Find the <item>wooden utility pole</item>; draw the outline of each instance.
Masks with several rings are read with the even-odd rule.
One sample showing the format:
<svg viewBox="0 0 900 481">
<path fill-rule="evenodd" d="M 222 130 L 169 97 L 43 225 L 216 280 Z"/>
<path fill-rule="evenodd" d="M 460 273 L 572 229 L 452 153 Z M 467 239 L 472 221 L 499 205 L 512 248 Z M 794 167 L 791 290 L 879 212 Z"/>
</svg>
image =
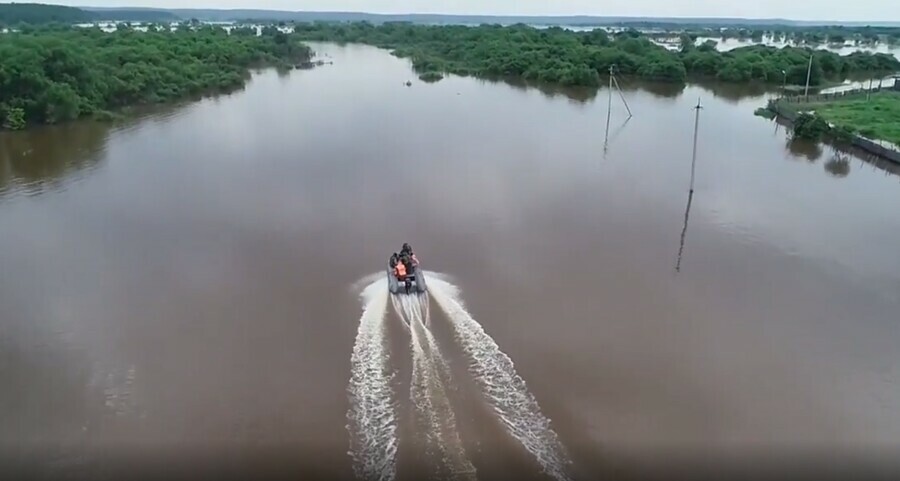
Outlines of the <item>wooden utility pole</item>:
<svg viewBox="0 0 900 481">
<path fill-rule="evenodd" d="M 810 57 L 807 76 L 805 90 L 805 99 L 808 103 L 808 95 L 811 77 L 811 70 L 813 59 L 813 54 L 811 54 Z"/>
<path fill-rule="evenodd" d="M 613 88 L 615 87 L 628 113 L 628 119 L 630 119 L 633 115 L 627 102 L 620 88 L 617 80 L 615 76 L 615 65 L 610 65 L 609 70 L 609 75 L 608 108 L 606 128 L 604 148 L 608 147 L 610 129 L 612 96 Z"/>
<path fill-rule="evenodd" d="M 698 102 L 695 108 L 695 125 L 693 141 L 693 149 L 691 169 L 690 188 L 690 193 L 694 193 L 695 175 L 695 170 L 697 154 L 698 135 L 699 127 L 699 117 L 702 107 L 699 97 Z"/>
<path fill-rule="evenodd" d="M 677 274 L 680 272 L 682 261 L 684 248 L 690 213 L 694 192 L 695 174 L 695 170 L 697 154 L 698 134 L 699 128 L 699 115 L 702 107 L 699 97 L 698 102 L 695 108 L 695 125 L 693 141 L 693 151 L 691 169 L 691 175 L 689 195 L 685 212 L 683 227 L 680 239 L 680 244 L 675 269 Z"/>
<path fill-rule="evenodd" d="M 613 72 L 614 66 L 610 64 L 609 71 L 609 79 L 608 102 L 608 110 L 606 128 L 605 141 L 605 145 L 608 144 L 609 132 L 611 117 L 612 87 L 613 89 Z"/>
<path fill-rule="evenodd" d="M 629 119 L 634 116 L 633 115 L 627 102 L 619 86 L 617 78 L 614 76 L 611 77 L 615 85 L 616 89 L 629 115 Z"/>
</svg>

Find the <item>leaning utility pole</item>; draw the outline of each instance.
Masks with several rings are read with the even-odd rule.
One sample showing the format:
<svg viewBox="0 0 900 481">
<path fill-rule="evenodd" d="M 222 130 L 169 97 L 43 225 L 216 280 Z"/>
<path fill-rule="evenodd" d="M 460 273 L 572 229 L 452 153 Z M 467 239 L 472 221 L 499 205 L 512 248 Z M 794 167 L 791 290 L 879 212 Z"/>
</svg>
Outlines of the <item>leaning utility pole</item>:
<svg viewBox="0 0 900 481">
<path fill-rule="evenodd" d="M 628 119 L 630 119 L 633 115 L 615 76 L 615 65 L 610 65 L 609 71 L 608 111 L 605 138 L 605 148 L 608 144 L 609 138 L 609 133 L 611 118 L 612 92 L 614 85 L 628 113 Z"/>
<path fill-rule="evenodd" d="M 613 71 L 612 65 L 610 69 L 612 83 L 614 83 L 617 91 L 629 115 L 630 119 L 633 115 L 627 102 L 622 92 L 617 79 L 615 75 L 613 74 L 612 69 Z"/>
<path fill-rule="evenodd" d="M 613 85 L 613 65 L 610 65 L 609 70 L 609 76 L 608 99 L 608 113 L 607 118 L 605 140 L 606 145 L 608 141 L 611 116 L 612 91 Z"/>
<path fill-rule="evenodd" d="M 804 97 L 805 95 L 805 99 L 808 103 L 808 95 L 811 77 L 811 70 L 813 59 L 813 54 L 810 54 L 810 58 L 809 63 L 807 76 Z"/>
<path fill-rule="evenodd" d="M 699 117 L 702 107 L 699 97 L 698 102 L 695 108 L 695 125 L 693 141 L 693 149 L 691 169 L 690 188 L 690 192 L 692 195 L 694 191 L 695 175 L 695 170 L 697 154 L 698 133 L 699 127 Z"/>
<path fill-rule="evenodd" d="M 690 213 L 694 192 L 695 171 L 697 152 L 697 148 L 699 124 L 699 116 L 702 106 L 699 97 L 698 102 L 695 108 L 695 123 L 691 172 L 690 189 L 684 217 L 684 221 L 680 239 L 680 244 L 675 269 L 676 273 L 680 273 L 684 248 Z"/>
</svg>

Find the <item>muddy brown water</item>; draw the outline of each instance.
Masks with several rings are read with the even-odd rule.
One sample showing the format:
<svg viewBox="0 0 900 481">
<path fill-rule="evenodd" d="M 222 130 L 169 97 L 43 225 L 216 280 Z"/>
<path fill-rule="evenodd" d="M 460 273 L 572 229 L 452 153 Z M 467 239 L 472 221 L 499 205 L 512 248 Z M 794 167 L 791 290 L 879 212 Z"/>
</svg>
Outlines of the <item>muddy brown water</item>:
<svg viewBox="0 0 900 481">
<path fill-rule="evenodd" d="M 451 276 L 471 314 L 512 360 L 571 456 L 573 478 L 637 472 L 663 459 L 730 460 L 790 452 L 795 458 L 900 452 L 900 179 L 893 170 L 823 145 L 791 144 L 784 126 L 751 115 L 769 94 L 714 85 L 658 86 L 623 82 L 634 117 L 629 121 L 615 96 L 609 142 L 605 142 L 607 91 L 559 91 L 455 77 L 433 84 L 418 83 L 406 62 L 370 47 L 317 45 L 335 63 L 309 71 L 257 73 L 244 91 L 167 109 L 113 125 L 83 122 L 0 136 L 0 457 L 33 473 L 109 474 L 109 462 L 128 473 L 160 466 L 165 461 L 275 469 L 277 465 L 324 477 L 352 477 L 347 424 L 350 360 L 361 309 L 354 283 L 381 268 L 403 241 L 411 242 L 427 268 Z M 465 451 L 483 480 L 512 474 L 521 479 L 546 479 L 534 461 L 507 433 L 466 374 L 467 359 L 453 337 L 450 321 L 432 304 L 434 334 L 458 381 L 449 392 Z M 416 439 L 409 398 L 410 340 L 394 312 L 386 319 L 400 427 L 397 479 L 416 479 L 433 464 Z M 696 188 L 685 230 L 694 107 L 702 99 Z M 680 273 L 674 270 L 684 233 Z"/>
</svg>

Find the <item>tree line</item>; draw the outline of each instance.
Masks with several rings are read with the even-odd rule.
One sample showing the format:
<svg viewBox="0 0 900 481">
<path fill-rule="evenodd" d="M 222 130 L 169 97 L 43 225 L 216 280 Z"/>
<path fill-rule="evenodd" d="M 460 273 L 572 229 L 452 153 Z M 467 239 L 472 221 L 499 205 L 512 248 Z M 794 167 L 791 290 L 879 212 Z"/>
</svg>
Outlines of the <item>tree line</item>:
<svg viewBox="0 0 900 481">
<path fill-rule="evenodd" d="M 63 23 L 74 23 L 85 22 L 91 20 L 91 15 L 87 11 L 77 8 L 58 5 L 32 4 L 24 3 L 25 4 L 8 3 L 10 4 L 0 4 L 0 25 L 14 25 L 20 23 L 35 24 L 56 22 Z"/>
<path fill-rule="evenodd" d="M 541 29 L 524 25 L 440 26 L 417 25 L 406 23 L 387 23 L 380 25 L 359 22 L 296 24 L 296 35 L 306 40 L 364 43 L 394 50 L 395 55 L 410 59 L 418 73 L 439 72 L 487 77 L 512 77 L 559 84 L 591 86 L 599 84 L 601 76 L 613 65 L 618 73 L 653 80 L 683 82 L 691 76 L 713 78 L 728 82 L 805 83 L 809 58 L 813 56 L 812 86 L 830 80 L 841 80 L 853 74 L 873 74 L 900 71 L 900 61 L 891 55 L 860 52 L 845 56 L 822 50 L 792 47 L 779 48 L 756 45 L 720 53 L 712 42 L 698 46 L 685 41 L 679 51 L 669 51 L 634 29 L 611 34 L 601 30 L 577 32 L 556 27 Z"/>
<path fill-rule="evenodd" d="M 53 27 L 3 34 L 0 38 L 0 127 L 19 130 L 30 123 L 55 123 L 89 115 L 108 115 L 110 110 L 132 105 L 165 102 L 206 92 L 233 89 L 244 85 L 250 67 L 256 65 L 290 65 L 309 61 L 311 49 L 273 28 L 265 29 L 259 37 L 255 31 L 242 30 L 230 35 L 220 27 L 204 26 L 170 31 L 168 27 L 151 27 L 146 33 L 122 25 L 114 32 L 106 33 L 97 28 Z"/>
<path fill-rule="evenodd" d="M 161 10 L 139 10 L 117 9 L 87 10 L 66 6 L 31 3 L 5 3 L 0 5 L 0 26 L 16 26 L 20 24 L 36 25 L 54 23 L 67 24 L 84 23 L 98 21 L 176 21 L 180 18 L 172 12 Z"/>
</svg>

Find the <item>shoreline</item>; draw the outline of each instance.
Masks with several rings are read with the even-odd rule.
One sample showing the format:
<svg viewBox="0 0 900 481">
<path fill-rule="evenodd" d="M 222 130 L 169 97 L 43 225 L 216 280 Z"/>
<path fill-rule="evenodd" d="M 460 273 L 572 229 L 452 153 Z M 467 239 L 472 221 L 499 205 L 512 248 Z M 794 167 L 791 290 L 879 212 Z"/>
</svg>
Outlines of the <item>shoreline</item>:
<svg viewBox="0 0 900 481">
<path fill-rule="evenodd" d="M 28 123 L 21 129 L 4 128 L 0 123 L 0 134 L 33 131 L 37 129 L 87 121 L 102 123 L 113 123 L 127 119 L 136 114 L 140 116 L 140 111 L 171 107 L 197 102 L 209 98 L 230 95 L 244 90 L 252 77 L 256 72 L 272 69 L 281 71 L 310 70 L 326 64 L 326 62 L 311 58 L 306 60 L 286 63 L 270 62 L 248 66 L 243 74 L 241 84 L 230 87 L 208 89 L 173 99 L 168 99 L 158 102 L 143 102 L 126 105 L 112 109 L 97 111 L 59 122 L 46 123 L 38 122 Z"/>
<path fill-rule="evenodd" d="M 184 32 L 161 30 L 142 32 L 127 27 L 111 32 L 100 32 L 88 29 L 47 27 L 8 36 L 0 46 L 0 70 L 9 72 L 5 90 L 0 92 L 0 129 L 15 131 L 46 124 L 58 124 L 80 119 L 110 120 L 128 108 L 144 105 L 162 104 L 232 92 L 245 87 L 253 69 L 273 67 L 285 70 L 312 66 L 313 51 L 306 45 L 278 31 L 266 30 L 256 36 L 243 32 L 230 34 L 219 28 L 201 28 Z"/>
<path fill-rule="evenodd" d="M 871 139 L 863 136 L 856 132 L 848 133 L 847 126 L 830 125 L 830 129 L 822 136 L 827 140 L 841 144 L 846 144 L 882 159 L 888 160 L 900 166 L 900 149 L 887 147 L 879 144 L 879 139 Z M 818 102 L 798 99 L 793 102 L 790 97 L 770 100 L 765 109 L 773 113 L 780 119 L 786 121 L 789 125 L 793 125 L 796 118 L 803 113 L 801 106 L 815 107 L 822 104 L 824 100 L 856 100 L 856 97 L 864 97 L 867 91 L 850 91 L 852 92 L 814 96 L 821 100 Z M 882 89 L 873 89 L 870 93 L 875 94 L 880 93 Z M 790 108 L 788 104 L 794 104 L 799 108 Z M 890 96 L 891 89 L 886 93 Z"/>
</svg>

